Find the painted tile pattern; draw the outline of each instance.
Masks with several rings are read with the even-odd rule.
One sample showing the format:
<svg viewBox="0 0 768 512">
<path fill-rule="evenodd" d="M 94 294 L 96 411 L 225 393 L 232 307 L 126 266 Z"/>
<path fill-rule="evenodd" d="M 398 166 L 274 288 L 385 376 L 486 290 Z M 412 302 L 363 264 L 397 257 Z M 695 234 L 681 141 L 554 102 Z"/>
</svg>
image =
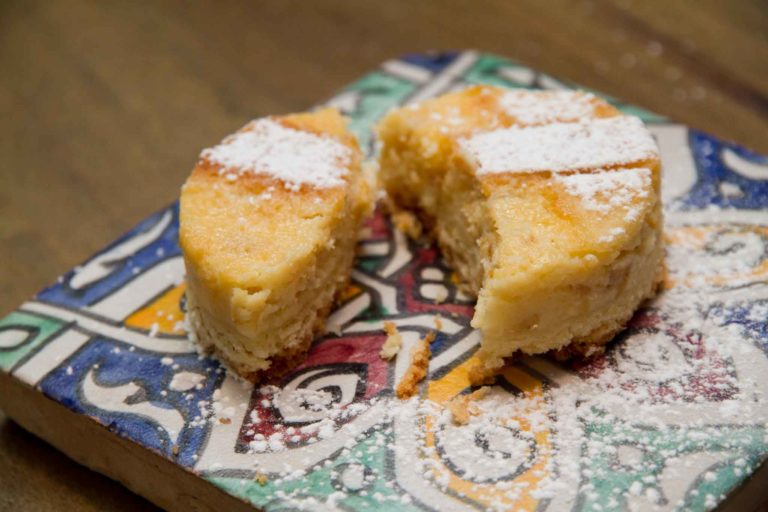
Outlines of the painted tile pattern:
<svg viewBox="0 0 768 512">
<path fill-rule="evenodd" d="M 184 271 L 177 242 L 178 205 L 160 211 L 0 321 L 0 368 L 78 413 L 88 415 L 111 430 L 190 469 L 229 492 L 268 510 L 308 509 L 500 510 L 712 510 L 768 457 L 768 385 L 763 377 L 768 373 L 768 159 L 610 98 L 620 109 L 645 118 L 663 151 L 669 274 L 661 297 L 634 318 L 630 327 L 606 354 L 583 366 L 560 366 L 545 358 L 527 358 L 507 370 L 498 382 L 512 401 L 524 399 L 530 408 L 495 438 L 476 437 L 468 450 L 452 453 L 450 438 L 462 434 L 420 410 L 387 418 L 394 383 L 407 367 L 407 357 L 388 364 L 378 357 L 384 319 L 397 323 L 408 347 L 441 321 L 422 397 L 441 405 L 469 388 L 465 369 L 480 337 L 469 326 L 473 305 L 454 287 L 455 277 L 433 248 L 416 245 L 394 231 L 380 212 L 369 222 L 351 284 L 330 322 L 341 329 L 316 341 L 306 362 L 283 381 L 258 389 L 230 378 L 214 359 L 199 357 L 183 331 Z M 413 56 L 387 62 L 326 102 L 345 111 L 364 147 L 373 151 L 369 127 L 390 108 L 475 83 L 549 89 L 570 88 L 569 84 L 492 55 L 464 52 Z M 307 406 L 298 390 L 328 399 L 319 407 Z M 536 492 L 544 478 L 558 484 L 557 493 Z M 545 427 L 534 429 L 526 420 L 534 414 L 547 418 Z M 484 461 L 505 459 L 504 471 Z"/>
</svg>

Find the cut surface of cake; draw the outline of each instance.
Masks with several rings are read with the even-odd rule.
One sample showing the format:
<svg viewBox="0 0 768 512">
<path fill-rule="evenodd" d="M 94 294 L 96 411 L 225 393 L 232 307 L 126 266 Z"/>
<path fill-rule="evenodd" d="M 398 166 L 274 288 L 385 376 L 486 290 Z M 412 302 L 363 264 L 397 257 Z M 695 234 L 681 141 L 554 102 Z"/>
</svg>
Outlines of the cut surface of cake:
<svg viewBox="0 0 768 512">
<path fill-rule="evenodd" d="M 541 92 L 477 86 L 390 112 L 376 127 L 381 138 L 380 177 L 395 210 L 413 212 L 437 241 L 448 262 L 458 273 L 464 291 L 478 297 L 472 324 L 484 334 L 478 354 L 486 369 L 497 368 L 517 351 L 530 354 L 558 351 L 559 355 L 596 353 L 621 330 L 641 303 L 655 293 L 663 266 L 662 223 L 660 197 L 660 163 L 656 143 L 639 118 L 623 115 L 606 102 L 584 92 Z"/>
<path fill-rule="evenodd" d="M 180 241 L 187 272 L 187 317 L 193 334 L 202 346 L 213 351 L 239 375 L 253 381 L 282 374 L 303 360 L 313 338 L 321 331 L 336 294 L 349 280 L 360 224 L 371 211 L 372 190 L 361 168 L 362 156 L 354 136 L 346 129 L 346 120 L 334 109 L 255 120 L 217 145 L 202 152 L 199 161 L 182 188 L 180 204 Z"/>
</svg>

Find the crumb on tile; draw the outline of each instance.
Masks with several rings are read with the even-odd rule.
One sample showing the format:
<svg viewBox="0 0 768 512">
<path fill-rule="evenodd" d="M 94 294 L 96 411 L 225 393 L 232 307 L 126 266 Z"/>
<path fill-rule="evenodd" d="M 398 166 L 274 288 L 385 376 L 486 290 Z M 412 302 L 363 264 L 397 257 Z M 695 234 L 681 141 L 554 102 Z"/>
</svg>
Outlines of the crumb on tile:
<svg viewBox="0 0 768 512">
<path fill-rule="evenodd" d="M 382 359 L 386 360 L 390 360 L 398 354 L 402 345 L 402 337 L 394 323 L 386 320 L 382 326 L 388 337 L 382 346 L 379 354 Z"/>
<path fill-rule="evenodd" d="M 476 415 L 480 412 L 474 402 L 478 401 L 485 397 L 491 389 L 487 386 L 484 386 L 469 394 L 458 395 L 448 402 L 447 407 L 451 413 L 453 423 L 457 425 L 465 425 L 469 422 L 470 416 Z"/>
<path fill-rule="evenodd" d="M 411 351 L 411 360 L 410 365 L 396 388 L 396 396 L 401 399 L 407 399 L 417 393 L 419 383 L 426 377 L 431 353 L 430 348 L 430 343 L 436 338 L 435 331 L 431 331 L 415 345 Z"/>
<path fill-rule="evenodd" d="M 392 220 L 397 229 L 404 233 L 413 240 L 417 240 L 421 237 L 423 230 L 420 222 L 413 213 L 406 211 L 398 211 L 392 214 Z"/>
</svg>

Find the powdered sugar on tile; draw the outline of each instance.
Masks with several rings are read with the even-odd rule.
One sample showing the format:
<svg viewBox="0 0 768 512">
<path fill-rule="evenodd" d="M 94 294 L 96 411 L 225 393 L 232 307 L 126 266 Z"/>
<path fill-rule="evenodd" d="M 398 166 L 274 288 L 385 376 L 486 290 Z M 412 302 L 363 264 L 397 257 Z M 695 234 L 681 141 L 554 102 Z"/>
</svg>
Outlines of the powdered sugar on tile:
<svg viewBox="0 0 768 512">
<path fill-rule="evenodd" d="M 222 174 L 228 179 L 234 179 L 245 173 L 265 174 L 282 181 L 290 188 L 295 189 L 303 185 L 325 188 L 343 185 L 351 159 L 351 151 L 343 144 L 329 137 L 287 127 L 270 118 L 264 118 L 252 122 L 242 130 L 226 138 L 221 144 L 203 151 L 200 157 L 223 167 Z"/>
<path fill-rule="evenodd" d="M 475 402 L 478 410 L 465 425 L 455 425 L 446 406 L 432 401 L 427 394 L 402 401 L 386 396 L 344 404 L 330 386 L 317 389 L 262 387 L 251 397 L 265 414 L 279 409 L 281 421 L 295 420 L 286 428 L 251 409 L 242 426 L 250 440 L 246 448 L 254 463 L 254 475 L 266 474 L 271 486 L 305 481 L 316 468 L 340 468 L 334 492 L 322 498 L 303 495 L 301 486 L 294 486 L 280 497 L 283 503 L 297 508 L 331 506 L 358 494 L 375 474 L 365 471 L 367 456 L 381 449 L 392 450 L 402 494 L 379 495 L 377 502 L 394 506 L 410 500 L 408 482 L 413 481 L 420 499 L 430 486 L 446 497 L 458 489 L 483 501 L 487 510 L 516 510 L 528 499 L 549 501 L 548 510 L 570 509 L 577 502 L 604 504 L 615 502 L 614 508 L 637 502 L 646 507 L 659 502 L 659 495 L 671 499 L 669 506 L 679 506 L 675 482 L 685 489 L 702 469 L 688 458 L 704 445 L 723 437 L 719 420 L 765 423 L 764 396 L 740 366 L 750 359 L 745 351 L 750 345 L 736 326 L 723 329 L 727 318 L 700 314 L 707 297 L 663 297 L 641 316 L 631 335 L 586 365 L 567 367 L 541 357 L 528 357 L 516 363 L 514 372 L 525 378 L 501 377 L 486 395 Z M 267 460 L 299 460 L 307 455 L 303 448 L 333 442 L 340 452 L 311 469 L 268 470 Z M 238 400 L 215 395 L 213 409 L 219 417 L 232 417 Z M 756 460 L 744 456 L 734 468 L 743 472 L 753 471 Z M 723 441 L 726 452 L 739 452 L 741 440 L 737 436 Z M 655 469 L 656 459 L 648 456 L 663 451 L 664 475 Z M 712 507 L 723 498 L 714 494 L 710 500 Z M 231 427 L 218 419 L 217 428 Z M 358 424 L 366 415 L 374 421 Z M 617 471 L 626 476 L 612 480 Z M 509 385 L 521 389 L 511 394 Z"/>
<path fill-rule="evenodd" d="M 658 150 L 650 133 L 639 118 L 628 116 L 618 116 L 604 119 L 585 120 L 577 123 L 558 123 L 533 127 L 514 127 L 477 134 L 462 140 L 460 145 L 466 156 L 476 163 L 476 172 L 481 175 L 507 172 L 520 173 L 548 171 L 557 172 L 580 169 L 587 169 L 623 165 L 658 157 Z"/>
</svg>

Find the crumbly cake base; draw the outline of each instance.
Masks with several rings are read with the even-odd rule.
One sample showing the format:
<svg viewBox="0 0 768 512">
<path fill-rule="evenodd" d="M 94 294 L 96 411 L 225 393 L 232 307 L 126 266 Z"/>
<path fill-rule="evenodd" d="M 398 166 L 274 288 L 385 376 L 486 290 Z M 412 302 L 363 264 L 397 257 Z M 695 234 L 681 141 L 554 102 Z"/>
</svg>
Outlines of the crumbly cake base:
<svg viewBox="0 0 768 512">
<path fill-rule="evenodd" d="M 666 265 L 662 259 L 659 269 L 656 282 L 649 293 L 641 299 L 636 309 L 627 312 L 625 316 L 603 324 L 585 336 L 576 338 L 568 345 L 550 352 L 553 357 L 559 361 L 566 361 L 572 359 L 589 359 L 604 353 L 607 345 L 620 333 L 624 331 L 637 310 L 645 303 L 657 295 L 663 284 L 664 276 L 666 272 Z"/>
<path fill-rule="evenodd" d="M 617 335 L 624 331 L 638 309 L 646 302 L 654 298 L 663 285 L 664 277 L 666 273 L 666 264 L 662 260 L 655 285 L 651 289 L 642 299 L 635 308 L 627 311 L 625 315 L 606 322 L 596 328 L 588 334 L 574 339 L 569 343 L 561 348 L 548 351 L 546 354 L 561 362 L 576 360 L 588 360 L 604 354 L 609 343 L 613 341 Z M 504 359 L 503 366 L 486 366 L 482 360 L 478 360 L 469 370 L 469 378 L 471 385 L 476 386 L 492 384 L 495 378 L 504 367 L 523 355 L 519 352 L 510 357 Z"/>
<path fill-rule="evenodd" d="M 263 381 L 282 378 L 304 361 L 314 340 L 326 332 L 325 327 L 325 320 L 337 302 L 342 291 L 349 286 L 351 271 L 343 284 L 338 287 L 332 299 L 318 311 L 315 320 L 309 329 L 287 342 L 284 349 L 277 352 L 265 360 L 269 364 L 266 368 L 254 370 L 252 365 L 245 364 L 229 356 L 229 353 L 221 348 L 221 340 L 227 338 L 228 335 L 212 326 L 212 319 L 196 304 L 193 293 L 188 289 L 186 293 L 186 318 L 191 334 L 204 353 L 213 355 L 238 376 L 255 384 Z"/>
<path fill-rule="evenodd" d="M 634 309 L 622 317 L 605 323 L 587 335 L 573 340 L 562 348 L 549 351 L 544 355 L 549 355 L 558 361 L 563 362 L 575 360 L 588 360 L 604 354 L 609 343 L 613 341 L 625 329 L 635 313 Z M 486 367 L 480 359 L 469 370 L 468 375 L 471 386 L 491 385 L 497 376 L 507 364 L 512 363 L 522 355 L 518 353 L 504 360 L 504 365 L 495 367 Z M 666 267 L 662 264 L 657 285 L 641 302 L 640 307 L 642 303 L 652 299 L 657 293 L 662 284 L 664 274 Z"/>
<path fill-rule="evenodd" d="M 285 349 L 268 358 L 269 367 L 265 369 L 256 370 L 229 357 L 228 353 L 220 349 L 216 342 L 226 335 L 210 327 L 210 322 L 203 311 L 194 304 L 194 299 L 188 290 L 187 295 L 187 320 L 192 329 L 193 336 L 205 353 L 213 355 L 238 376 L 255 384 L 268 379 L 278 379 L 282 377 L 305 360 L 314 339 L 324 332 L 324 323 L 321 319 L 326 317 L 333 304 L 329 304 L 325 310 L 319 314 L 318 321 L 313 325 L 312 329 Z"/>
</svg>

